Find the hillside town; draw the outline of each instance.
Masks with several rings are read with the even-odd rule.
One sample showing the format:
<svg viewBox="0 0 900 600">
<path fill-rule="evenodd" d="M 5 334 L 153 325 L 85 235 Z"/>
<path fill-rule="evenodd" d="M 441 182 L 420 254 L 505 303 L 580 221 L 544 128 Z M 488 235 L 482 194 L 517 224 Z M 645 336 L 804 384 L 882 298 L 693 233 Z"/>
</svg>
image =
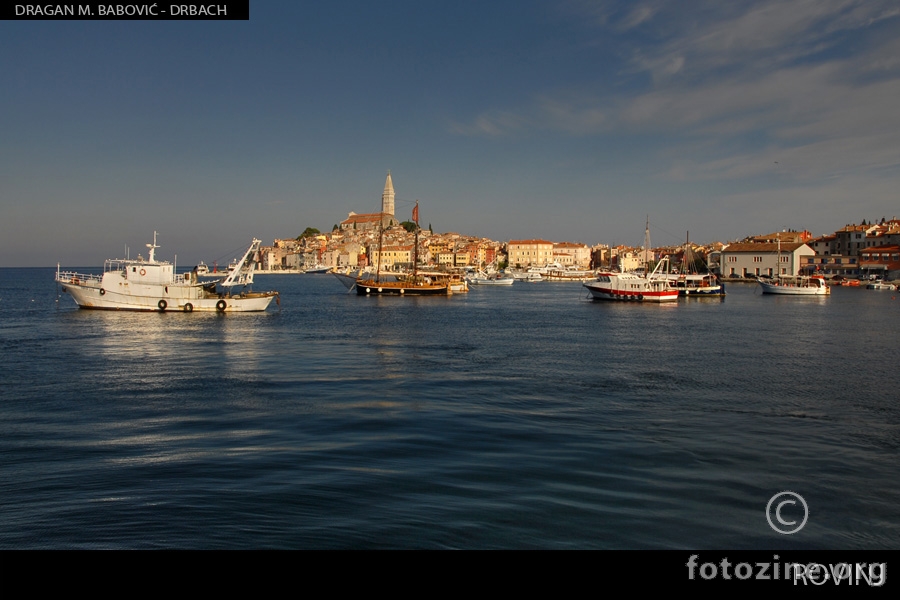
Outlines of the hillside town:
<svg viewBox="0 0 900 600">
<path fill-rule="evenodd" d="M 816 237 L 808 231 L 783 231 L 754 236 L 728 243 L 716 242 L 700 245 L 689 242 L 677 246 L 635 247 L 537 239 L 498 241 L 451 232 L 435 233 L 429 226 L 418 231 L 418 262 L 420 266 L 446 271 L 460 271 L 468 269 L 526 269 L 551 265 L 575 271 L 594 271 L 601 269 L 620 271 L 639 270 L 668 257 L 670 264 L 682 268 L 696 261 L 725 279 L 751 279 L 781 275 L 822 275 L 828 279 L 900 279 L 900 219 L 880 220 L 846 225 L 833 233 Z M 296 238 L 274 240 L 273 245 L 260 247 L 258 259 L 263 272 L 307 272 L 331 270 L 356 270 L 377 266 L 386 271 L 410 270 L 413 266 L 415 241 L 414 224 L 395 215 L 395 193 L 392 177 L 388 171 L 383 190 L 381 211 L 376 213 L 350 213 L 328 233 L 309 228 Z"/>
</svg>

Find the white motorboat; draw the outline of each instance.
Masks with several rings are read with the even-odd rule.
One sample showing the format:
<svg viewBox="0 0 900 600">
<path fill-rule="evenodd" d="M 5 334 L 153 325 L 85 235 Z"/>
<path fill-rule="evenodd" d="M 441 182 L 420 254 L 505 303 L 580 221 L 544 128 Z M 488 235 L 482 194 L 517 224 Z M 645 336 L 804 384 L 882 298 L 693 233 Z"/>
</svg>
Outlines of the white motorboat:
<svg viewBox="0 0 900 600">
<path fill-rule="evenodd" d="M 249 287 L 253 282 L 253 273 L 257 264 L 256 257 L 262 240 L 254 239 L 243 257 L 228 274 L 218 281 L 198 281 L 198 272 L 177 274 L 173 263 L 155 260 L 156 232 L 153 244 L 148 244 L 149 259 L 106 259 L 102 275 L 86 274 L 57 270 L 56 279 L 63 291 L 71 295 L 79 308 L 148 311 L 199 311 L 234 312 L 265 311 L 273 299 L 279 300 L 278 291 L 252 292 Z M 240 288 L 236 294 L 234 288 Z"/>
<path fill-rule="evenodd" d="M 323 265 L 318 263 L 313 266 L 302 271 L 307 274 L 311 274 L 326 273 L 330 272 L 334 267 L 327 265 Z"/>
<path fill-rule="evenodd" d="M 866 289 L 879 290 L 889 290 L 891 291 L 896 290 L 896 286 L 894 284 L 888 283 L 880 279 L 877 279 L 870 283 L 866 284 Z"/>
<path fill-rule="evenodd" d="M 512 285 L 515 281 L 515 279 L 511 277 L 504 277 L 497 274 L 488 274 L 482 271 L 472 275 L 468 276 L 465 278 L 468 283 L 472 285 L 496 285 L 507 286 Z"/>
</svg>

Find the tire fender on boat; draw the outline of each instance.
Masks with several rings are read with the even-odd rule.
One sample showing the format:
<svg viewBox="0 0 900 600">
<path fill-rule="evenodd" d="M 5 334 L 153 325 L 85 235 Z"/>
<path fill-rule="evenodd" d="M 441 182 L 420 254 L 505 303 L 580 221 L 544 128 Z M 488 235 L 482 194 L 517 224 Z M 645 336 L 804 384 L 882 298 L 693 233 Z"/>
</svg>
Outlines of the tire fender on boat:
<svg viewBox="0 0 900 600">
<path fill-rule="evenodd" d="M 164 300 L 160 300 L 158 303 L 158 307 L 160 311 L 162 311 L 166 310 L 167 306 L 167 302 Z"/>
<path fill-rule="evenodd" d="M 105 289 L 101 288 L 100 288 L 99 293 L 102 297 L 103 294 L 104 296 L 106 292 Z"/>
<path fill-rule="evenodd" d="M 193 310 L 193 305 L 190 303 L 186 303 L 183 308 L 184 312 L 192 312 Z"/>
<path fill-rule="evenodd" d="M 223 300 L 219 300 L 216 304 L 216 310 L 220 312 L 226 311 L 225 310 L 227 306 L 226 302 Z"/>
<path fill-rule="evenodd" d="M 638 301 L 643 301 L 644 297 L 642 294 L 639 294 L 637 297 Z"/>
</svg>

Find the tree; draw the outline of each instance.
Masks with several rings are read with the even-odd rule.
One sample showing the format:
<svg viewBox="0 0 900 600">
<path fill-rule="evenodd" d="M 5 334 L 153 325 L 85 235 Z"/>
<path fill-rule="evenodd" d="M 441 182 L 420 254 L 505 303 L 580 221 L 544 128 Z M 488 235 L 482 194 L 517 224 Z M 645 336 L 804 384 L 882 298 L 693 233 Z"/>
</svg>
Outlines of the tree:
<svg viewBox="0 0 900 600">
<path fill-rule="evenodd" d="M 409 221 L 405 221 L 399 224 L 406 229 L 407 232 L 412 233 L 414 232 L 416 228 L 416 224 L 413 222 Z"/>
<path fill-rule="evenodd" d="M 300 236 L 297 237 L 298 242 L 299 241 L 305 238 L 312 237 L 321 233 L 318 229 L 311 227 L 307 227 Z"/>
</svg>

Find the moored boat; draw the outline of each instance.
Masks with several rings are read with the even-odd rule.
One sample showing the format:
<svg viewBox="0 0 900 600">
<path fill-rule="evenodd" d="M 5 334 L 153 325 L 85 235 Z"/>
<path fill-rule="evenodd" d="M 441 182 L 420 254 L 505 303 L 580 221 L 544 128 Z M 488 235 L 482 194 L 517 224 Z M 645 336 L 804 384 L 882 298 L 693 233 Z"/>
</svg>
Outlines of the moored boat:
<svg viewBox="0 0 900 600">
<path fill-rule="evenodd" d="M 830 295 L 831 291 L 822 275 L 787 275 L 779 273 L 773 279 L 756 278 L 763 294 L 786 295 L 796 296 L 803 295 Z M 781 240 L 779 236 L 778 243 L 777 263 L 781 265 Z"/>
<path fill-rule="evenodd" d="M 711 272 L 707 263 L 700 256 L 696 255 L 691 246 L 688 234 L 684 248 L 680 268 L 677 273 L 664 273 L 659 276 L 667 280 L 670 286 L 678 291 L 680 297 L 720 297 L 726 295 L 724 282 L 715 274 Z"/>
<path fill-rule="evenodd" d="M 876 280 L 872 282 L 865 285 L 866 289 L 877 290 L 889 290 L 891 291 L 896 290 L 896 286 L 890 283 L 888 283 L 882 280 Z"/>
<path fill-rule="evenodd" d="M 541 277 L 548 281 L 569 281 L 586 282 L 596 280 L 596 275 L 592 271 L 574 268 L 575 267 L 568 267 L 564 269 L 554 269 L 549 271 Z"/>
<path fill-rule="evenodd" d="M 663 264 L 668 265 L 668 260 L 663 258 L 651 274 L 646 276 L 635 273 L 621 272 L 602 272 L 598 274 L 596 281 L 582 284 L 588 290 L 594 300 L 633 301 L 642 302 L 663 302 L 676 301 L 679 295 L 678 290 L 670 287 L 667 280 L 657 277 L 658 271 Z"/>
<path fill-rule="evenodd" d="M 782 276 L 767 280 L 760 278 L 757 279 L 763 294 L 792 295 L 829 295 L 831 291 L 822 276 Z"/>
<path fill-rule="evenodd" d="M 273 299 L 279 298 L 278 291 L 254 292 L 250 290 L 256 265 L 256 256 L 261 240 L 254 239 L 244 256 L 226 276 L 218 281 L 198 281 L 198 271 L 179 274 L 175 272 L 175 266 L 167 261 L 159 261 L 155 259 L 156 235 L 154 231 L 154 244 L 148 244 L 149 259 L 106 259 L 102 275 L 86 274 L 57 270 L 56 280 L 63 290 L 71 296 L 79 307 L 93 309 L 148 311 L 183 311 L 234 312 L 265 311 Z M 241 288 L 236 294 L 233 288 Z"/>
<path fill-rule="evenodd" d="M 440 295 L 447 295 L 451 294 L 449 282 L 436 281 L 429 276 L 419 274 L 417 269 L 418 257 L 418 233 L 419 229 L 418 202 L 416 203 L 412 216 L 412 221 L 415 225 L 415 238 L 413 256 L 413 272 L 402 280 L 390 281 L 383 281 L 381 277 L 381 258 L 383 242 L 383 224 L 380 228 L 378 254 L 375 276 L 361 277 L 354 283 L 357 294 L 362 296 L 377 295 L 421 296 Z"/>
<path fill-rule="evenodd" d="M 512 277 L 505 277 L 497 273 L 489 274 L 482 271 L 465 278 L 471 285 L 483 285 L 506 286 L 512 285 L 516 280 Z"/>
</svg>

